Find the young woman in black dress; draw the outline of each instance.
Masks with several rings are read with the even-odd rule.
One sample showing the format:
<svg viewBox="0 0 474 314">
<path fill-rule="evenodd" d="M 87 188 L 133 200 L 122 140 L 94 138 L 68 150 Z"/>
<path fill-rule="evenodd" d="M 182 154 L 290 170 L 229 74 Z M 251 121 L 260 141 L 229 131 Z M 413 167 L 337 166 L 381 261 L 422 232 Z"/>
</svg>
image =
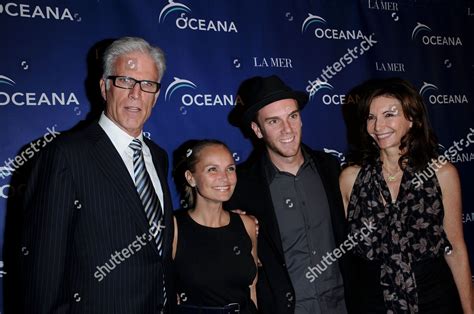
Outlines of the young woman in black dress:
<svg viewBox="0 0 474 314">
<path fill-rule="evenodd" d="M 175 173 L 184 178 L 186 200 L 189 210 L 176 212 L 175 217 L 175 225 L 173 247 L 173 256 L 176 273 L 176 290 L 178 294 L 178 313 L 256 313 L 256 294 L 255 289 L 257 270 L 256 229 L 254 220 L 246 216 L 223 210 L 223 203 L 231 197 L 237 181 L 235 162 L 228 148 L 221 142 L 213 140 L 202 140 L 194 143 L 187 149 Z"/>
</svg>

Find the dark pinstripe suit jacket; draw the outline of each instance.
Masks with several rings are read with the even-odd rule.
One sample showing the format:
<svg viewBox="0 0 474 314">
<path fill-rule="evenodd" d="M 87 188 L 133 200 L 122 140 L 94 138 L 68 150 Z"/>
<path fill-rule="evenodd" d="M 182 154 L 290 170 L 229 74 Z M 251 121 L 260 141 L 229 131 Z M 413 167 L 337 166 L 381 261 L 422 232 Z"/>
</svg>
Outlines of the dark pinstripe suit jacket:
<svg viewBox="0 0 474 314">
<path fill-rule="evenodd" d="M 27 313 L 97 313 L 106 314 L 158 313 L 161 303 L 163 270 L 167 281 L 168 300 L 174 300 L 171 269 L 171 246 L 173 234 L 172 213 L 172 203 L 167 183 L 168 162 L 166 153 L 154 143 L 146 139 L 164 192 L 165 214 L 165 228 L 160 232 L 165 232 L 163 258 L 159 256 L 157 248 L 147 235 L 150 229 L 140 200 L 126 166 L 107 135 L 98 124 L 94 124 L 82 131 L 62 136 L 42 151 L 29 181 L 25 197 L 25 222 L 22 239 L 23 253 L 21 260 L 22 283 L 24 290 L 23 310 Z"/>
</svg>

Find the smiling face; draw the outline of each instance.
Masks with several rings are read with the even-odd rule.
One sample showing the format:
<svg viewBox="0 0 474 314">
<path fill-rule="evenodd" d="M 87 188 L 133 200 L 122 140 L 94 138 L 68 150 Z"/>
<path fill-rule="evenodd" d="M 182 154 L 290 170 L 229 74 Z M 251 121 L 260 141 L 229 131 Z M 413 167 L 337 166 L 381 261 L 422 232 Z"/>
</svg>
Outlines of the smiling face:
<svg viewBox="0 0 474 314">
<path fill-rule="evenodd" d="M 196 204 L 205 202 L 216 203 L 221 203 L 229 200 L 234 190 L 237 180 L 235 162 L 227 148 L 222 145 L 215 144 L 204 147 L 198 154 L 198 161 L 195 165 L 193 171 L 187 170 L 185 173 L 186 180 L 192 187 L 196 187 Z"/>
<path fill-rule="evenodd" d="M 137 84 L 131 89 L 125 89 L 114 86 L 112 80 L 108 80 L 108 85 L 104 79 L 101 79 L 100 84 L 102 96 L 106 101 L 105 115 L 110 119 L 118 126 L 133 137 L 137 137 L 141 132 L 145 123 L 149 117 L 159 94 L 159 92 L 155 94 L 141 91 L 139 84 Z M 158 81 L 158 71 L 155 63 L 151 57 L 147 54 L 139 52 L 133 52 L 118 57 L 116 61 L 113 75 L 131 77 L 137 80 L 145 80 Z M 109 86 L 108 90 L 105 86 Z"/>
<path fill-rule="evenodd" d="M 405 117 L 403 111 L 401 102 L 396 98 L 388 96 L 378 96 L 373 99 L 370 105 L 370 111 L 367 120 L 367 131 L 371 137 L 375 140 L 380 149 L 386 149 L 394 147 L 398 149 L 401 143 L 401 140 L 407 133 L 412 126 L 412 122 Z"/>
<path fill-rule="evenodd" d="M 257 137 L 264 140 L 270 157 L 272 161 L 302 156 L 301 146 L 302 123 L 297 101 L 293 99 L 283 99 L 269 104 L 258 111 L 257 118 L 258 123 L 252 122 L 251 126 Z"/>
</svg>

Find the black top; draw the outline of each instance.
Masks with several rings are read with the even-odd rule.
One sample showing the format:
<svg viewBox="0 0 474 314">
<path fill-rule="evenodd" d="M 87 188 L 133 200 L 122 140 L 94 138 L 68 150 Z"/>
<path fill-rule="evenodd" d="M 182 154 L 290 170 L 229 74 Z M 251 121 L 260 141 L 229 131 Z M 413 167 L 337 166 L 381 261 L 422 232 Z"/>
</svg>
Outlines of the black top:
<svg viewBox="0 0 474 314">
<path fill-rule="evenodd" d="M 251 253 L 252 246 L 251 240 L 239 215 L 230 212 L 230 221 L 228 225 L 216 228 L 208 227 L 199 224 L 190 217 L 186 210 L 175 214 L 178 227 L 178 238 L 175 262 L 177 292 L 183 304 L 203 306 L 222 306 L 232 303 L 240 303 L 241 313 L 256 313 L 255 308 L 250 298 L 250 287 L 256 275 L 256 266 Z"/>
<path fill-rule="evenodd" d="M 425 290 L 432 286 L 449 288 L 450 292 L 438 289 L 437 300 L 452 296 L 453 303 L 459 302 L 450 271 L 443 258 L 444 254 L 450 254 L 451 247 L 443 228 L 444 211 L 440 185 L 434 172 L 425 182 L 417 183 L 415 171 L 409 166 L 404 170 L 397 199 L 392 199 L 387 185 L 382 175 L 382 164 L 379 159 L 374 165 L 368 164 L 361 169 L 354 184 L 348 207 L 348 219 L 351 233 L 357 241 L 353 251 L 362 266 L 358 268 L 361 273 L 377 273 L 372 271 L 364 272 L 365 266 L 378 268 L 378 283 L 369 284 L 369 278 L 359 282 L 365 287 L 365 292 L 379 290 L 386 309 L 398 313 L 406 311 L 428 313 L 424 308 L 425 304 L 433 303 L 432 299 L 427 303 Z M 429 270 L 437 274 L 424 281 L 422 271 Z M 362 237 L 364 226 L 373 225 L 375 230 Z M 431 313 L 457 313 L 453 307 L 447 311 L 439 309 Z"/>
</svg>

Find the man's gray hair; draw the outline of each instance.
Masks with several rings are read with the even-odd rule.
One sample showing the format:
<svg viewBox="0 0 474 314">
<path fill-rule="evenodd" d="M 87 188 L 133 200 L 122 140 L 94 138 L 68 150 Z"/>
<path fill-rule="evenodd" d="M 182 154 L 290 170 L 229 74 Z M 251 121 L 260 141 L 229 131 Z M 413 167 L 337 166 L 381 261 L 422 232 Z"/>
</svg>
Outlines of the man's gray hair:
<svg viewBox="0 0 474 314">
<path fill-rule="evenodd" d="M 107 81 L 107 77 L 111 75 L 115 75 L 114 70 L 115 63 L 120 56 L 134 52 L 142 52 L 150 55 L 154 61 L 156 65 L 158 73 L 158 80 L 160 82 L 166 69 L 166 63 L 163 51 L 158 47 L 151 46 L 148 42 L 141 38 L 135 37 L 123 37 L 116 40 L 105 50 L 103 58 L 103 67 L 104 71 L 103 75 L 103 79 Z M 109 84 L 106 84 L 108 89 Z"/>
</svg>

